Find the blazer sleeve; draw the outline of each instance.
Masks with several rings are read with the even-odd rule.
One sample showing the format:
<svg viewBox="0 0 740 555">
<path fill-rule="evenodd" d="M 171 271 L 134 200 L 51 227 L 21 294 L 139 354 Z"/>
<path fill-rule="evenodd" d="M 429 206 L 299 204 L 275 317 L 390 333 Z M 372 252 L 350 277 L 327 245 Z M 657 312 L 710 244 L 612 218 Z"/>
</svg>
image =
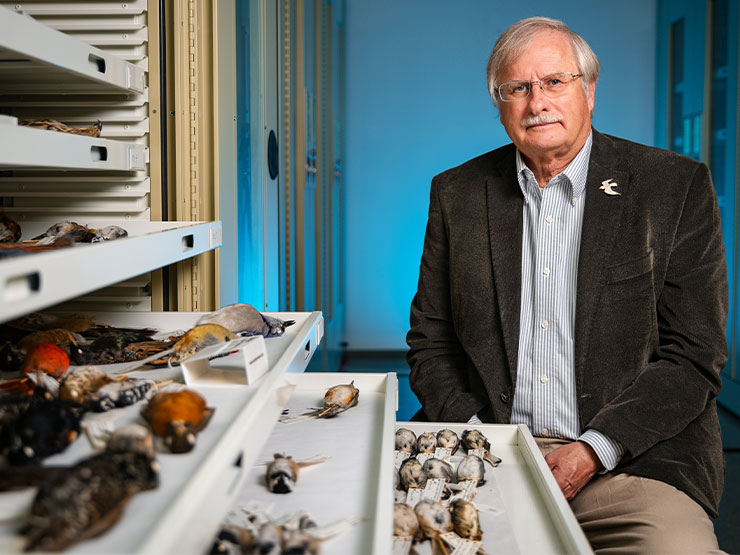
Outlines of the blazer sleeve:
<svg viewBox="0 0 740 555">
<path fill-rule="evenodd" d="M 631 384 L 595 415 L 588 425 L 622 444 L 626 450 L 622 463 L 637 457 L 655 445 L 676 436 L 705 411 L 721 388 L 720 373 L 729 356 L 725 333 L 728 310 L 728 288 L 724 247 L 718 205 L 708 169 L 704 164 L 697 164 L 686 191 L 678 222 L 670 227 L 674 234 L 667 239 L 667 263 L 662 288 L 656 288 L 657 347 L 653 356 Z"/>
<path fill-rule="evenodd" d="M 410 348 L 407 357 L 410 368 L 410 386 L 419 399 L 429 420 L 436 421 L 465 422 L 485 406 L 485 402 L 471 391 L 466 372 L 467 357 L 458 339 L 453 321 L 449 277 L 450 251 L 445 217 L 440 200 L 441 180 L 438 175 L 432 181 L 429 212 L 420 267 L 417 293 L 412 301 L 410 313 L 410 330 L 407 335 L 407 342 Z"/>
</svg>

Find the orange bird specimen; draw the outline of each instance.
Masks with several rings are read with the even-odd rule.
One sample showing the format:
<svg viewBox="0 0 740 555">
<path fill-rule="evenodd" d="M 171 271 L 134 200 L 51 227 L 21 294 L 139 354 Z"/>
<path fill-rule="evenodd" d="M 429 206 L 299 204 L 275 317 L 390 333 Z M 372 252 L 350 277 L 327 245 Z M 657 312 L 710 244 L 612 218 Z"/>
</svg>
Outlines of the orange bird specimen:
<svg viewBox="0 0 740 555">
<path fill-rule="evenodd" d="M 153 397 L 142 411 L 142 416 L 150 425 L 154 434 L 163 438 L 166 446 L 174 453 L 188 452 L 194 447 L 197 433 L 205 427 L 211 418 L 214 409 L 206 406 L 206 400 L 198 393 L 189 389 L 183 389 L 173 392 L 160 392 Z"/>
<path fill-rule="evenodd" d="M 68 369 L 70 361 L 67 353 L 60 347 L 51 343 L 38 343 L 27 352 L 23 368 L 24 373 L 43 372 L 50 375 L 59 381 Z"/>
</svg>

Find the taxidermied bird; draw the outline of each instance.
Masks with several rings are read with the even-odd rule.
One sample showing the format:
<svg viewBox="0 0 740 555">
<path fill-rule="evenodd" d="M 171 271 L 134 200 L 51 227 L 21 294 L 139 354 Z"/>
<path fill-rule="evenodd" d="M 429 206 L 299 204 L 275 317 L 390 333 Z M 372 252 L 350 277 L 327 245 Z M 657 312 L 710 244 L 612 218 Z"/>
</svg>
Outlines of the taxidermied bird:
<svg viewBox="0 0 740 555">
<path fill-rule="evenodd" d="M 25 551 L 61 551 L 81 541 L 100 534 L 115 524 L 131 497 L 140 492 L 157 488 L 159 483 L 157 462 L 140 453 L 105 452 L 84 460 L 61 474 L 54 475 L 42 484 L 32 504 L 25 532 L 27 539 Z"/>
<path fill-rule="evenodd" d="M 276 453 L 272 462 L 268 465 L 265 476 L 268 488 L 273 493 L 285 494 L 293 491 L 298 477 L 299 467 L 291 457 L 284 454 Z"/>
<path fill-rule="evenodd" d="M 95 231 L 95 232 L 91 240 L 92 243 L 114 240 L 119 238 L 123 238 L 128 236 L 127 230 L 119 226 L 111 225 Z"/>
<path fill-rule="evenodd" d="M 485 467 L 482 459 L 476 455 L 468 455 L 461 460 L 457 468 L 457 482 L 473 481 L 479 486 L 485 484 Z"/>
<path fill-rule="evenodd" d="M 480 527 L 478 511 L 473 503 L 462 499 L 457 499 L 450 504 L 450 511 L 453 529 L 460 537 L 473 540 L 480 540 L 482 536 L 482 532 Z"/>
<path fill-rule="evenodd" d="M 94 137 L 99 137 L 102 130 L 102 124 L 99 120 L 95 123 L 86 127 L 71 127 L 59 121 L 51 119 L 45 119 L 31 120 L 20 120 L 19 125 L 48 130 L 72 134 Z"/>
<path fill-rule="evenodd" d="M 437 442 L 435 434 L 431 432 L 424 432 L 417 437 L 417 453 L 434 453 L 437 446 Z"/>
<path fill-rule="evenodd" d="M 414 432 L 406 428 L 399 428 L 395 433 L 395 450 L 415 454 L 417 445 L 417 440 Z"/>
<path fill-rule="evenodd" d="M 459 444 L 459 438 L 455 432 L 449 429 L 443 429 L 437 433 L 437 443 L 439 447 L 444 448 L 450 449 L 452 455 L 458 450 Z"/>
<path fill-rule="evenodd" d="M 17 243 L 21 237 L 21 228 L 18 222 L 1 212 L 0 217 L 0 242 Z"/>
<path fill-rule="evenodd" d="M 196 442 L 196 436 L 208 423 L 215 409 L 206 406 L 206 401 L 200 394 L 190 389 L 182 389 L 178 391 L 165 391 L 157 393 L 141 411 L 142 416 L 150 425 L 155 435 L 163 438 L 166 446 L 174 453 L 183 453 L 192 450 Z"/>
<path fill-rule="evenodd" d="M 58 380 L 62 378 L 69 367 L 70 362 L 69 357 L 64 349 L 55 344 L 42 342 L 34 345 L 27 352 L 22 370 L 26 374 L 41 372 L 48 374 Z"/>
<path fill-rule="evenodd" d="M 404 490 L 408 490 L 410 488 L 424 488 L 428 478 L 426 473 L 423 469 L 422 465 L 416 458 L 412 457 L 405 460 L 401 465 L 399 472 L 402 486 Z"/>
<path fill-rule="evenodd" d="M 395 503 L 393 515 L 393 534 L 394 538 L 421 540 L 423 536 L 420 527 L 417 515 L 413 508 L 405 503 Z"/>
<path fill-rule="evenodd" d="M 465 451 L 481 449 L 485 451 L 483 459 L 494 467 L 498 466 L 503 461 L 498 457 L 490 453 L 490 444 L 487 438 L 479 431 L 474 429 L 475 430 L 464 430 L 462 434 L 461 441 L 462 446 Z"/>
<path fill-rule="evenodd" d="M 81 242 L 85 243 L 89 243 L 94 236 L 95 232 L 87 227 L 71 221 L 57 222 L 51 226 L 43 233 L 33 238 L 34 241 L 38 241 L 37 244 L 42 245 L 50 244 L 61 238 L 65 238 L 77 243 Z"/>
<path fill-rule="evenodd" d="M 242 335 L 262 335 L 266 337 L 279 336 L 283 334 L 286 327 L 295 324 L 294 320 L 285 321 L 260 313 L 251 305 L 244 303 L 238 303 L 225 306 L 218 310 L 205 315 L 198 320 L 197 324 L 213 323 L 221 325 L 234 333 L 238 333 Z"/>
</svg>

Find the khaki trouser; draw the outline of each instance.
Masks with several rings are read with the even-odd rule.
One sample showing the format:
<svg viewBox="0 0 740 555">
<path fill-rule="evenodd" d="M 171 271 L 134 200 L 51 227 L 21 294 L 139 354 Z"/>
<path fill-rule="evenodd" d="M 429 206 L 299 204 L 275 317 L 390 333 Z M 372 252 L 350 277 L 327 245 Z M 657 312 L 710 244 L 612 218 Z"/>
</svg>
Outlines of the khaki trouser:
<svg viewBox="0 0 740 555">
<path fill-rule="evenodd" d="M 712 522 L 704 510 L 686 494 L 663 482 L 622 473 L 609 472 L 594 477 L 569 504 L 596 554 L 612 553 L 617 554 L 638 553 L 661 554 L 699 554 L 720 553 Z M 544 456 L 567 441 L 542 438 L 534 438 Z"/>
</svg>

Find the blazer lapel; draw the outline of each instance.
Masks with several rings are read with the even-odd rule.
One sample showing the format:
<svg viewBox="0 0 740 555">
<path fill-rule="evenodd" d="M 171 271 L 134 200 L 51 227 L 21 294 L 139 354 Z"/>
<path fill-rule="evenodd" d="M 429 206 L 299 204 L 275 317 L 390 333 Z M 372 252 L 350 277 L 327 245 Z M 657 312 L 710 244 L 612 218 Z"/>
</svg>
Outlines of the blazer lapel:
<svg viewBox="0 0 740 555">
<path fill-rule="evenodd" d="M 626 198 L 629 194 L 629 173 L 617 169 L 618 159 L 608 146 L 602 136 L 594 130 L 594 138 L 588 172 L 577 281 L 576 315 L 575 324 L 575 369 L 577 390 L 580 394 L 586 354 L 585 346 L 589 344 L 589 334 L 594 324 L 592 320 L 595 307 L 599 299 L 599 294 L 606 279 L 605 268 L 618 234 L 618 228 Z M 608 189 L 620 194 L 608 194 Z M 607 182 L 606 191 L 600 188 Z"/>
<path fill-rule="evenodd" d="M 523 197 L 517 181 L 515 163 L 515 151 L 512 147 L 507 156 L 503 157 L 497 165 L 501 175 L 489 177 L 487 181 L 487 202 L 491 255 L 493 267 L 493 281 L 498 302 L 506 352 L 512 383 L 516 384 L 519 337 L 521 290 L 522 222 Z"/>
</svg>

